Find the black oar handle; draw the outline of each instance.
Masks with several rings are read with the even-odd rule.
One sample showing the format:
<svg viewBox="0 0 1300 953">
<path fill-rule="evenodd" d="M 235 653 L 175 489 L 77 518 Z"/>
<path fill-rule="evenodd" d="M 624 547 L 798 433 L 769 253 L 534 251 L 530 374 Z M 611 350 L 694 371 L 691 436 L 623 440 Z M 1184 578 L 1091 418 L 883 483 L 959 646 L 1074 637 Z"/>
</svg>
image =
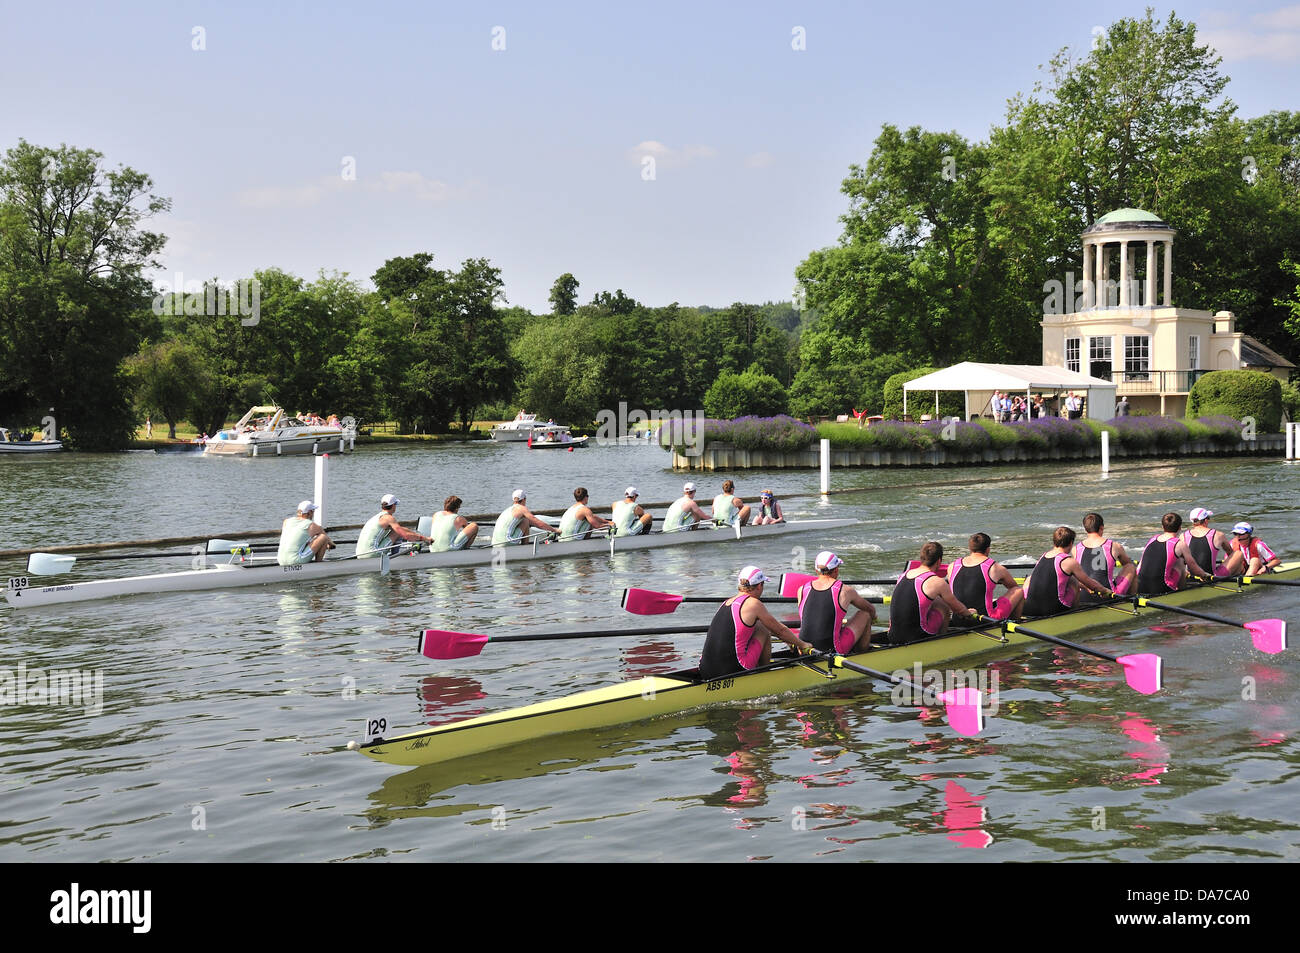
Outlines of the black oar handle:
<svg viewBox="0 0 1300 953">
<path fill-rule="evenodd" d="M 683 596 L 679 601 L 694 603 L 710 603 L 717 604 L 726 600 L 729 596 L 710 597 L 692 596 Z M 797 597 L 765 597 L 761 600 L 765 603 L 795 603 L 799 601 Z M 884 604 L 886 597 L 876 596 L 863 597 L 869 602 L 880 604 Z"/>
<path fill-rule="evenodd" d="M 1133 596 L 1134 605 L 1144 605 L 1161 610 L 1184 614 L 1209 621 L 1236 627 L 1245 628 L 1244 623 L 1239 621 L 1216 615 L 1197 611 L 1153 601 L 1141 596 Z"/>
<path fill-rule="evenodd" d="M 984 622 L 998 625 L 1008 632 L 1022 632 L 1026 635 L 1081 652 L 1119 663 L 1119 659 L 1115 656 L 1029 628 L 1011 620 L 1001 621 L 980 614 L 979 619 Z"/>
<path fill-rule="evenodd" d="M 592 630 L 560 633 L 542 633 L 496 636 L 489 636 L 489 643 L 559 640 L 598 637 L 641 636 L 703 633 L 708 631 L 709 625 L 684 626 L 676 625 L 627 629 Z M 799 619 L 784 623 L 789 629 L 798 629 L 800 625 Z"/>
</svg>

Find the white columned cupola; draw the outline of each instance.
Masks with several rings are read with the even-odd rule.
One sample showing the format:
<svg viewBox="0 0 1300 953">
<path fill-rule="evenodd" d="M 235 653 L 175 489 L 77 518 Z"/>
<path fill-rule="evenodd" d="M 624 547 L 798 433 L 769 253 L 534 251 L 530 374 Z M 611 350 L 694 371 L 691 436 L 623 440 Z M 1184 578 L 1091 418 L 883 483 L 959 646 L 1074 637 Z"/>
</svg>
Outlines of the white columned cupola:
<svg viewBox="0 0 1300 953">
<path fill-rule="evenodd" d="M 1082 233 L 1085 308 L 1139 308 L 1172 307 L 1172 245 L 1176 231 L 1156 215 L 1139 209 L 1123 208 L 1104 215 Z M 1108 252 L 1111 245 L 1116 247 L 1119 260 L 1118 275 L 1113 274 Z M 1138 268 L 1143 259 L 1139 249 L 1145 245 L 1144 276 L 1138 282 Z M 1157 255 L 1157 245 L 1163 245 L 1164 256 Z M 1163 289 L 1162 301 L 1157 299 L 1157 289 Z"/>
</svg>

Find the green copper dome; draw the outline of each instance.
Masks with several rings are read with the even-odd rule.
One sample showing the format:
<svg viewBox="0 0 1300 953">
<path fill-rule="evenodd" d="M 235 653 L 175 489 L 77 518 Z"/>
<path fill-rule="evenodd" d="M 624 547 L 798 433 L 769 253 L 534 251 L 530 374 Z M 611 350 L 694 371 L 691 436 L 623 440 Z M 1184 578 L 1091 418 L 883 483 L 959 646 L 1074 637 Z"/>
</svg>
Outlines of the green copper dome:
<svg viewBox="0 0 1300 953">
<path fill-rule="evenodd" d="M 1094 224 L 1084 231 L 1084 235 L 1100 232 L 1128 230 L 1132 229 L 1174 231 L 1171 227 L 1157 216 L 1144 210 L 1133 208 L 1123 208 L 1108 213 L 1098 218 Z"/>
</svg>

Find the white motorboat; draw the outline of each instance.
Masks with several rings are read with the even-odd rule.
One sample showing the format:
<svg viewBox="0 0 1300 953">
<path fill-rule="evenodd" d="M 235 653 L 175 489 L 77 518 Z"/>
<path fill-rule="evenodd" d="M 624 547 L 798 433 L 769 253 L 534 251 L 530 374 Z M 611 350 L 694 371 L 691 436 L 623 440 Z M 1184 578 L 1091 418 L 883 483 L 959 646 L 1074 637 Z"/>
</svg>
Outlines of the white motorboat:
<svg viewBox="0 0 1300 953">
<path fill-rule="evenodd" d="M 236 548 L 228 563 L 216 563 L 208 556 L 198 556 L 204 567 L 184 571 L 43 585 L 36 575 L 9 578 L 4 594 L 10 605 L 18 609 L 131 595 L 210 590 L 268 584 L 280 584 L 382 572 L 496 565 L 504 561 L 546 561 L 569 556 L 613 554 L 674 545 L 712 543 L 737 546 L 746 541 L 797 532 L 825 532 L 856 524 L 857 519 L 815 519 L 737 528 L 705 526 L 693 531 L 661 532 L 627 537 L 597 538 L 541 544 L 540 538 L 528 543 L 499 546 L 481 545 L 466 550 L 364 558 L 342 557 L 292 566 L 279 566 L 274 556 L 252 557 L 243 546 Z M 75 559 L 42 554 L 29 558 L 29 572 L 61 570 L 38 567 L 37 562 L 75 564 Z"/>
<path fill-rule="evenodd" d="M 536 414 L 522 414 L 514 420 L 494 426 L 489 434 L 491 439 L 506 442 L 527 442 L 531 436 L 535 442 L 550 432 L 558 435 L 569 431 L 570 427 L 550 422 L 538 422 Z"/>
<path fill-rule="evenodd" d="M 311 424 L 289 415 L 277 405 L 252 407 L 234 427 L 219 432 L 206 440 L 205 453 L 224 456 L 254 456 L 344 452 L 355 448 L 356 429 L 350 417 L 340 423 L 326 424 Z"/>
<path fill-rule="evenodd" d="M 0 427 L 0 453 L 20 453 L 24 454 L 57 452 L 63 449 L 63 443 L 58 440 L 21 440 L 13 438 L 9 430 Z"/>
</svg>

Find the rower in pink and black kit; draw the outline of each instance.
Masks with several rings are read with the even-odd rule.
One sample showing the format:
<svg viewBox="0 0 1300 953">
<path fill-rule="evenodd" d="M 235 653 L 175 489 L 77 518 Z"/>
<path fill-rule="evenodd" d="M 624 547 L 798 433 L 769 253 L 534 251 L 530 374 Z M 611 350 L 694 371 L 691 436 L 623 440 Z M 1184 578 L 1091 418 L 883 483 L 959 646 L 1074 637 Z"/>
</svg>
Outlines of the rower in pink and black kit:
<svg viewBox="0 0 1300 953">
<path fill-rule="evenodd" d="M 877 616 L 873 606 L 853 588 L 845 585 L 839 578 L 839 569 L 843 564 L 841 559 L 832 551 L 822 551 L 814 561 L 819 576 L 799 589 L 800 637 L 819 651 L 843 655 L 866 650 L 871 643 L 871 626 Z M 846 609 L 852 607 L 858 610 L 850 620 L 845 621 Z"/>
<path fill-rule="evenodd" d="M 976 615 L 978 610 L 967 606 L 956 598 L 948 584 L 938 572 L 943 556 L 942 545 L 934 541 L 925 543 L 920 552 L 920 565 L 905 572 L 898 582 L 890 600 L 890 624 L 886 639 L 888 643 L 895 645 L 907 644 L 945 633 L 953 613 Z"/>
<path fill-rule="evenodd" d="M 761 601 L 762 590 L 767 578 L 757 566 L 746 566 L 738 577 L 738 594 L 722 604 L 711 621 L 706 636 L 699 667 L 701 678 L 710 679 L 739 674 L 768 663 L 772 659 L 769 632 L 800 652 L 812 651 L 812 646 L 801 640 L 785 625 L 774 618 Z"/>
<path fill-rule="evenodd" d="M 1074 545 L 1073 556 L 1088 576 L 1112 590 L 1115 594 L 1124 595 L 1130 590 L 1136 578 L 1137 569 L 1122 544 L 1105 536 L 1105 525 L 1102 516 L 1094 511 L 1084 516 L 1083 524 L 1086 535 Z M 1092 593 L 1080 591 L 1076 605 L 1096 604 L 1103 601 Z"/>
<path fill-rule="evenodd" d="M 989 556 L 990 538 L 986 533 L 975 533 L 968 539 L 969 555 L 951 562 L 948 571 L 948 582 L 956 598 L 965 605 L 979 607 L 982 613 L 994 619 L 1020 618 L 1024 592 L 1007 569 Z M 1006 586 L 1007 594 L 999 599 L 993 596 L 998 584 Z"/>
<path fill-rule="evenodd" d="M 1139 561 L 1137 580 L 1137 592 L 1143 596 L 1162 595 L 1177 591 L 1184 586 L 1189 574 L 1207 578 L 1211 574 L 1202 567 L 1191 554 L 1187 545 L 1179 535 L 1182 523 L 1181 517 L 1177 513 L 1169 512 L 1162 519 L 1163 532 L 1152 537 L 1146 545 Z"/>
<path fill-rule="evenodd" d="M 1089 576 L 1071 554 L 1075 541 L 1075 534 L 1072 528 L 1060 526 L 1053 533 L 1053 550 L 1043 554 L 1038 560 L 1026 583 L 1025 613 L 1034 616 L 1050 616 L 1075 608 L 1081 589 L 1105 596 L 1111 595 L 1111 590 Z"/>
<path fill-rule="evenodd" d="M 1208 521 L 1215 514 L 1207 508 L 1197 507 L 1190 512 L 1192 527 L 1182 532 L 1182 539 L 1192 556 L 1199 565 L 1210 570 L 1217 576 L 1226 576 L 1225 562 L 1232 552 L 1227 536 L 1221 531 L 1210 527 Z"/>
</svg>

